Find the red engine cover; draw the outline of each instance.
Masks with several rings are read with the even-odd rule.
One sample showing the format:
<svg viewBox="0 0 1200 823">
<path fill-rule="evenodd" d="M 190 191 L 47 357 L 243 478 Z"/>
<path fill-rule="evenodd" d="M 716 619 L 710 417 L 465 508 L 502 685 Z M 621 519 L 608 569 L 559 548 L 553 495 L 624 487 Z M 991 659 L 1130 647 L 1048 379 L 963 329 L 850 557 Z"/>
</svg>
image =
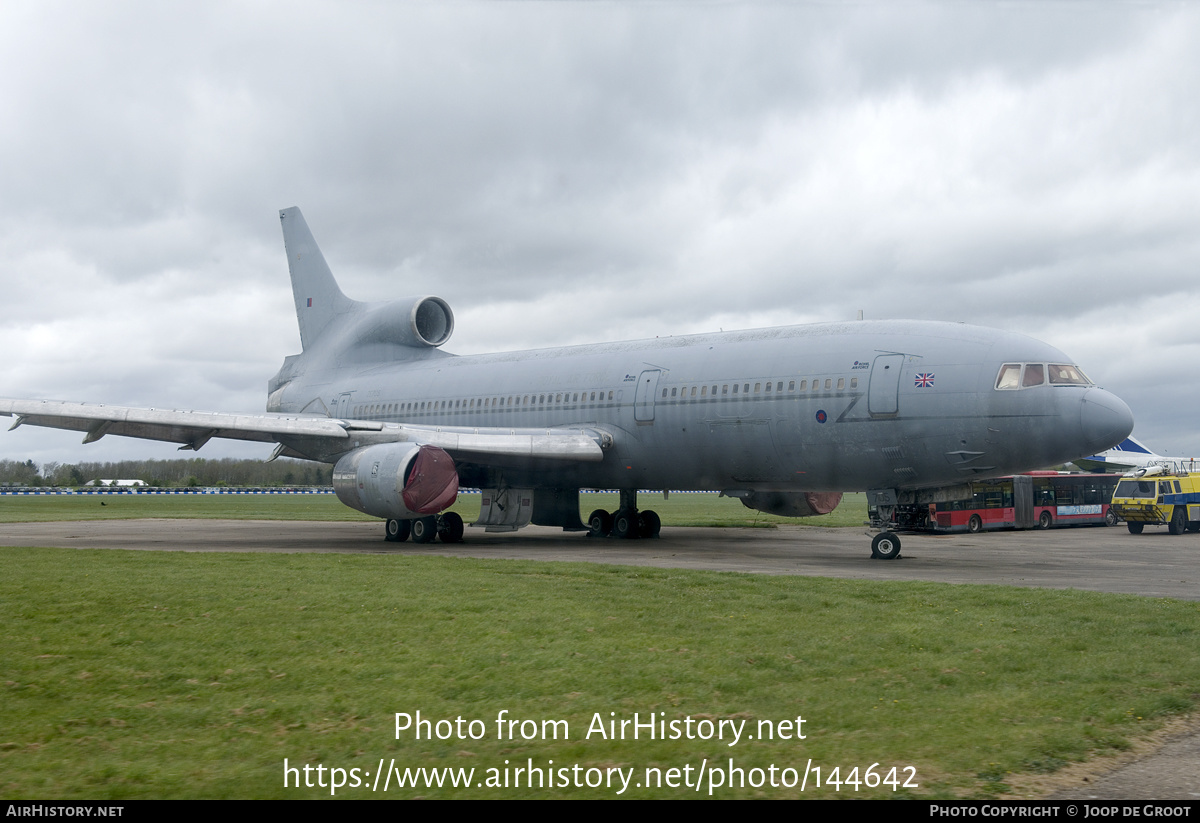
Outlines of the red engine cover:
<svg viewBox="0 0 1200 823">
<path fill-rule="evenodd" d="M 838 506 L 842 499 L 843 495 L 841 492 L 805 492 L 805 498 L 809 506 L 815 514 L 822 515 L 830 513 Z"/>
<path fill-rule="evenodd" d="M 422 446 L 412 465 L 402 493 L 403 504 L 412 512 L 422 514 L 434 514 L 444 510 L 455 502 L 459 485 L 459 480 L 452 458 L 442 449 L 432 446 Z"/>
</svg>

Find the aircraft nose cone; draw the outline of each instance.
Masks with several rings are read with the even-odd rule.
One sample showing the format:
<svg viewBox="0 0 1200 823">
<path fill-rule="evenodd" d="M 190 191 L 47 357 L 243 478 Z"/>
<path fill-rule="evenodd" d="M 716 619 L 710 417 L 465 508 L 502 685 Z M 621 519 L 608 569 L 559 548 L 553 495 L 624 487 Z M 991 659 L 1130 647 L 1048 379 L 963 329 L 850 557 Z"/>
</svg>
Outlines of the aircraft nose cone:
<svg viewBox="0 0 1200 823">
<path fill-rule="evenodd" d="M 1084 444 L 1090 453 L 1097 453 L 1118 444 L 1131 434 L 1134 424 L 1132 412 L 1122 400 L 1109 392 L 1101 389 L 1090 389 L 1085 393 L 1080 406 L 1080 425 Z"/>
</svg>

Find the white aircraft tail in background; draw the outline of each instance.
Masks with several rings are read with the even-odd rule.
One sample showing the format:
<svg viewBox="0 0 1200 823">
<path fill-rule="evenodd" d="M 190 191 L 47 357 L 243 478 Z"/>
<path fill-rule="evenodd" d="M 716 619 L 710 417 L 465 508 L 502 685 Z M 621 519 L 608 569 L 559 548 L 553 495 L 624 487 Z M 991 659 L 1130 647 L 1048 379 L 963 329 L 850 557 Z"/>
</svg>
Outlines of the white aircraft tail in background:
<svg viewBox="0 0 1200 823">
<path fill-rule="evenodd" d="M 1112 448 L 1094 455 L 1072 461 L 1085 471 L 1119 473 L 1152 466 L 1161 466 L 1172 470 L 1189 472 L 1200 471 L 1200 457 L 1163 456 L 1154 452 L 1131 436 Z"/>
</svg>

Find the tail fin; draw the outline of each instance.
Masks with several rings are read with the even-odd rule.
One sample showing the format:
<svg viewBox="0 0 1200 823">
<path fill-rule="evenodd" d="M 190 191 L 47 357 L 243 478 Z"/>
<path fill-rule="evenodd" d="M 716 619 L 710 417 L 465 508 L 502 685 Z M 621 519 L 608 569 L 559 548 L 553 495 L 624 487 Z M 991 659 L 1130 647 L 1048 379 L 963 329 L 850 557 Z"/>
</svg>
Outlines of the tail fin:
<svg viewBox="0 0 1200 823">
<path fill-rule="evenodd" d="M 1158 457 L 1158 455 L 1143 444 L 1131 436 L 1126 438 L 1123 442 L 1113 449 L 1118 451 L 1143 454 L 1153 457 Z"/>
<path fill-rule="evenodd" d="M 302 345 L 307 350 L 320 336 L 333 319 L 353 308 L 355 302 L 343 294 L 310 231 L 299 208 L 291 207 L 280 211 L 280 215 Z"/>
</svg>

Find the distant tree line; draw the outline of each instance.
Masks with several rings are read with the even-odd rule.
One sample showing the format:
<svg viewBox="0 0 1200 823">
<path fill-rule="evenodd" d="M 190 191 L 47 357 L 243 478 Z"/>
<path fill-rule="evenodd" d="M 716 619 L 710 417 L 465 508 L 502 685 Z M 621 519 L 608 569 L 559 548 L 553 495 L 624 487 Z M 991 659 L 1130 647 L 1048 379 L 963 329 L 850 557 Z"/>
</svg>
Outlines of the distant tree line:
<svg viewBox="0 0 1200 823">
<path fill-rule="evenodd" d="M 303 486 L 332 484 L 332 465 L 282 458 L 267 464 L 259 460 L 226 458 L 214 460 L 193 458 L 169 460 L 132 460 L 112 462 L 87 462 L 74 464 L 49 462 L 40 466 L 32 461 L 0 460 L 0 485 L 74 487 L 99 479 L 137 479 L 158 487 L 217 486 Z"/>
</svg>

